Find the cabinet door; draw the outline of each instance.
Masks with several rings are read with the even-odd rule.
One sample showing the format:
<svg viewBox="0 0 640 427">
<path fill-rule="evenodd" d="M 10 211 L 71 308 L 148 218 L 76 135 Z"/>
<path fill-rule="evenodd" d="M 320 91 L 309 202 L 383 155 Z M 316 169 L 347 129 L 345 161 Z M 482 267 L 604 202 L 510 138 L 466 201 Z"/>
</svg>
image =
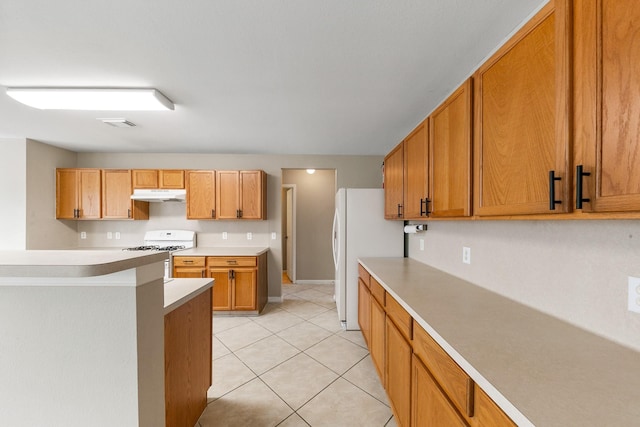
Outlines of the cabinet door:
<svg viewBox="0 0 640 427">
<path fill-rule="evenodd" d="M 383 307 L 373 298 L 371 300 L 371 321 L 370 352 L 373 363 L 384 387 L 386 385 L 384 365 L 385 367 L 385 312 Z"/>
<path fill-rule="evenodd" d="M 241 212 L 241 218 L 246 219 L 263 219 L 263 196 L 264 198 L 263 192 L 264 172 L 260 171 L 240 171 L 240 204 L 239 208 Z"/>
<path fill-rule="evenodd" d="M 474 427 L 515 427 L 516 425 L 486 394 L 476 383 L 475 390 L 475 412 L 474 417 L 470 419 L 471 425 Z"/>
<path fill-rule="evenodd" d="M 227 311 L 232 309 L 232 305 L 231 290 L 232 282 L 229 269 L 219 269 L 209 269 L 209 277 L 214 278 L 212 309 L 215 310 L 223 310 Z"/>
<path fill-rule="evenodd" d="M 464 427 L 469 426 L 442 392 L 424 365 L 414 356 L 412 357 L 411 402 L 411 425 L 417 427 L 444 426 L 458 426 Z"/>
<path fill-rule="evenodd" d="M 384 180 L 385 208 L 384 217 L 387 219 L 403 219 L 403 160 L 403 144 L 401 143 L 384 158 Z"/>
<path fill-rule="evenodd" d="M 190 170 L 186 172 L 186 201 L 187 219 L 215 219 L 215 171 L 201 170 Z"/>
<path fill-rule="evenodd" d="M 570 98 L 568 79 L 568 54 L 565 18 L 565 0 L 556 0 L 548 4 L 489 60 L 474 74 L 475 96 L 475 178 L 474 205 L 475 213 L 482 216 L 551 213 L 567 212 L 569 207 L 568 144 L 568 102 Z M 551 190 L 555 191 L 554 200 L 562 201 L 551 208 Z M 551 170 L 560 181 L 552 181 L 550 177 Z"/>
<path fill-rule="evenodd" d="M 137 169 L 132 171 L 133 189 L 155 189 L 159 188 L 159 177 L 158 170 L 152 169 Z"/>
<path fill-rule="evenodd" d="M 76 210 L 78 207 L 77 174 L 76 169 L 56 169 L 56 219 L 76 219 Z"/>
<path fill-rule="evenodd" d="M 637 29 L 640 18 L 640 3 L 633 0 L 606 1 L 602 0 L 584 0 L 574 5 L 575 84 L 575 133 L 577 164 L 584 164 L 584 171 L 591 175 L 574 179 L 584 181 L 584 198 L 589 200 L 583 203 L 582 210 L 590 212 L 611 212 L 640 211 L 640 171 L 638 167 L 640 155 L 640 140 L 637 133 L 640 128 L 640 78 L 637 65 L 640 61 L 640 34 Z"/>
<path fill-rule="evenodd" d="M 184 189 L 185 185 L 184 170 L 159 170 L 159 188 L 164 189 Z"/>
<path fill-rule="evenodd" d="M 411 396 L 411 364 L 412 350 L 411 345 L 407 342 L 402 334 L 391 320 L 388 315 L 386 318 L 386 356 L 385 360 L 386 380 L 386 388 L 398 426 L 410 426 Z"/>
<path fill-rule="evenodd" d="M 370 346 L 371 322 L 371 295 L 369 289 L 363 281 L 359 277 L 358 284 L 359 293 L 358 296 L 358 320 L 364 339 L 368 346 Z"/>
<path fill-rule="evenodd" d="M 431 197 L 431 217 L 462 217 L 471 215 L 472 147 L 472 131 L 471 122 L 472 108 L 471 79 L 469 79 L 459 88 L 439 107 L 429 116 L 430 149 Z"/>
<path fill-rule="evenodd" d="M 423 219 L 427 217 L 429 193 L 428 156 L 428 121 L 424 120 L 404 141 L 403 184 L 404 191 L 403 202 L 403 213 L 404 219 Z"/>
<path fill-rule="evenodd" d="M 101 171 L 98 169 L 78 169 L 78 182 L 79 218 L 84 219 L 99 219 L 101 216 Z"/>
<path fill-rule="evenodd" d="M 239 171 L 217 171 L 216 176 L 216 211 L 218 219 L 237 219 L 239 216 Z"/>
<path fill-rule="evenodd" d="M 132 202 L 130 198 L 132 191 L 131 170 L 117 170 L 111 169 L 102 171 L 102 217 L 106 219 L 127 219 L 132 217 Z"/>
<path fill-rule="evenodd" d="M 256 310 L 256 297 L 257 269 L 235 269 L 231 271 L 233 281 L 232 290 L 232 310 Z"/>
</svg>

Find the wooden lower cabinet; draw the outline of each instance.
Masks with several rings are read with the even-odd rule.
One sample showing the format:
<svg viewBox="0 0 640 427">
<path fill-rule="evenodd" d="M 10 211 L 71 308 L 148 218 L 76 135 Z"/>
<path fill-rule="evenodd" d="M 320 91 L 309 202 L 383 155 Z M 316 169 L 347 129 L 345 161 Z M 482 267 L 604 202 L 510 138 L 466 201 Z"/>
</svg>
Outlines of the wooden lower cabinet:
<svg viewBox="0 0 640 427">
<path fill-rule="evenodd" d="M 393 322 L 388 315 L 385 322 L 386 345 L 385 348 L 385 363 L 386 389 L 396 421 L 398 426 L 410 426 L 411 396 L 411 368 L 412 348 L 410 344 Z"/>
<path fill-rule="evenodd" d="M 214 279 L 214 284 L 212 298 L 212 310 L 220 312 L 245 312 L 257 315 L 265 306 L 268 298 L 267 293 L 267 263 L 266 253 L 258 256 L 252 256 L 232 257 L 228 256 L 214 257 L 198 256 L 194 257 L 184 256 L 173 256 L 173 277 L 180 278 L 201 278 L 208 277 Z"/>
<path fill-rule="evenodd" d="M 359 270 L 359 286 L 358 319 L 374 365 L 387 394 L 398 426 L 516 427 L 513 422 L 426 331 L 418 324 L 398 301 L 360 265 Z M 368 287 L 365 280 L 369 281 Z"/>
<path fill-rule="evenodd" d="M 371 330 L 369 348 L 373 363 L 381 379 L 383 386 L 386 385 L 385 374 L 384 376 L 385 356 L 385 319 L 386 317 L 384 309 L 375 298 L 371 298 Z"/>
<path fill-rule="evenodd" d="M 190 426 L 195 424 L 207 405 L 207 391 L 212 383 L 212 329 L 211 312 L 209 304 L 211 291 L 210 289 L 165 315 L 164 321 L 165 359 L 165 409 L 166 427 Z"/>
<path fill-rule="evenodd" d="M 464 419 L 456 410 L 447 397 L 442 391 L 428 370 L 420 360 L 413 354 L 411 365 L 411 425 L 417 427 L 440 426 L 453 426 L 468 427 L 469 425 Z"/>
<path fill-rule="evenodd" d="M 371 325 L 371 294 L 369 289 L 363 280 L 359 278 L 358 285 L 359 290 L 358 303 L 358 320 L 362 333 L 364 339 L 368 346 L 370 345 Z"/>
</svg>

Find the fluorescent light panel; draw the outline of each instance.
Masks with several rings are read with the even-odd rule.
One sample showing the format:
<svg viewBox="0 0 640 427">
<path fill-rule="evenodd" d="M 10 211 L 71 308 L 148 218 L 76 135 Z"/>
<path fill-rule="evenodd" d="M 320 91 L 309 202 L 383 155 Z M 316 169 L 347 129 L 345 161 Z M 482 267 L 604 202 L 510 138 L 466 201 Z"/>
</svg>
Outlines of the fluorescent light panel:
<svg viewBox="0 0 640 427">
<path fill-rule="evenodd" d="M 140 111 L 173 110 L 175 105 L 160 92 L 155 89 L 121 88 L 7 88 L 7 94 L 19 102 L 38 109 L 78 110 L 119 111 Z"/>
</svg>

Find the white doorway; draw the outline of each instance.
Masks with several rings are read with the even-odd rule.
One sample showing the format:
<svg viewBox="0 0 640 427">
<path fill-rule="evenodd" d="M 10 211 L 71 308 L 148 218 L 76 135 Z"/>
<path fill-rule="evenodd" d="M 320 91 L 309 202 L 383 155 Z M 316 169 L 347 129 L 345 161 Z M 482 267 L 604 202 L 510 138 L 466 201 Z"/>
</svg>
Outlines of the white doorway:
<svg viewBox="0 0 640 427">
<path fill-rule="evenodd" d="M 282 233 L 283 239 L 283 262 L 284 266 L 283 271 L 292 283 L 296 283 L 296 241 L 295 237 L 296 229 L 296 184 L 283 184 L 283 215 L 284 217 Z"/>
</svg>

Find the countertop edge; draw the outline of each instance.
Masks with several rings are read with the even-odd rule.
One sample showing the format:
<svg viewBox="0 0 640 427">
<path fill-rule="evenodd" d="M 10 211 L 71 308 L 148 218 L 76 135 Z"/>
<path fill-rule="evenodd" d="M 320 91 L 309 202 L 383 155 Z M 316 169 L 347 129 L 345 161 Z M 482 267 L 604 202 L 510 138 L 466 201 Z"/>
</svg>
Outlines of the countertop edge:
<svg viewBox="0 0 640 427">
<path fill-rule="evenodd" d="M 259 256 L 269 251 L 269 247 L 199 247 L 177 251 L 172 253 L 172 257 L 189 256 Z"/>
<path fill-rule="evenodd" d="M 164 283 L 164 314 L 166 315 L 187 302 L 193 299 L 207 290 L 213 287 L 214 279 L 184 279 L 176 278 Z"/>
</svg>

